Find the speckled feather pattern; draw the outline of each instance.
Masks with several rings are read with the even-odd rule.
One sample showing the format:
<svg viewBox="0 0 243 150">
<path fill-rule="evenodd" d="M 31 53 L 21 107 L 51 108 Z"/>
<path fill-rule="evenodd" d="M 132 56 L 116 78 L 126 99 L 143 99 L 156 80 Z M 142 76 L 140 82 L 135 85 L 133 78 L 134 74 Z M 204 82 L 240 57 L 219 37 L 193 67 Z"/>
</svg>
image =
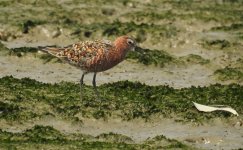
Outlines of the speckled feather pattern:
<svg viewBox="0 0 243 150">
<path fill-rule="evenodd" d="M 90 72 L 99 72 L 104 71 L 111 68 L 116 65 L 124 59 L 127 52 L 131 48 L 127 43 L 127 39 L 130 37 L 124 36 L 116 39 L 116 41 L 112 43 L 113 42 L 105 40 L 87 41 L 83 41 L 76 43 L 71 46 L 64 48 L 56 48 L 48 47 L 43 50 L 61 59 L 66 61 L 70 64 L 82 69 L 83 71 Z"/>
</svg>

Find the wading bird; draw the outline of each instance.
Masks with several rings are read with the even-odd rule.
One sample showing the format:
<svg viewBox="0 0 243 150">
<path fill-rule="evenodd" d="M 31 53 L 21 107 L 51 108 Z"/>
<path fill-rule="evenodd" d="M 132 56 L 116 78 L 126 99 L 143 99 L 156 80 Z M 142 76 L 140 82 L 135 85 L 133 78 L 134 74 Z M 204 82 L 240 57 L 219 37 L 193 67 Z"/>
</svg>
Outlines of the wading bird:
<svg viewBox="0 0 243 150">
<path fill-rule="evenodd" d="M 96 82 L 96 74 L 103 71 L 107 70 L 115 66 L 119 63 L 124 60 L 126 55 L 128 51 L 133 50 L 135 49 L 136 45 L 136 43 L 134 39 L 128 36 L 120 36 L 113 42 L 105 40 L 87 41 L 83 41 L 76 43 L 71 46 L 65 47 L 66 48 L 61 48 L 47 47 L 41 50 L 50 54 L 63 60 L 76 67 L 81 69 L 83 73 L 82 74 L 80 81 L 80 98 L 82 101 L 82 89 L 84 76 L 88 73 L 94 73 L 93 80 L 92 82 L 95 93 L 98 99 L 100 100 L 99 92 L 97 91 Z"/>
</svg>

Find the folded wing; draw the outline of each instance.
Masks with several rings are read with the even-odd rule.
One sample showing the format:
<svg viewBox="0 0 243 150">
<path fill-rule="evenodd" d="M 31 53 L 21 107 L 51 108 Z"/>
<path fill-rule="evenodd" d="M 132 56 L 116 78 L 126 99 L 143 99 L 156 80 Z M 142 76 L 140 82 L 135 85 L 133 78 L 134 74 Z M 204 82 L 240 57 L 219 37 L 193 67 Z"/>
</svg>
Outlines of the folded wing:
<svg viewBox="0 0 243 150">
<path fill-rule="evenodd" d="M 89 65 L 93 63 L 97 63 L 98 61 L 102 61 L 103 58 L 104 60 L 110 50 L 112 50 L 113 46 L 111 43 L 112 42 L 102 41 L 86 41 L 84 42 L 79 42 L 70 46 L 63 48 L 49 47 L 45 47 L 42 51 L 46 52 L 65 61 L 66 61 L 72 65 L 76 66 L 77 67 L 84 67 Z"/>
</svg>

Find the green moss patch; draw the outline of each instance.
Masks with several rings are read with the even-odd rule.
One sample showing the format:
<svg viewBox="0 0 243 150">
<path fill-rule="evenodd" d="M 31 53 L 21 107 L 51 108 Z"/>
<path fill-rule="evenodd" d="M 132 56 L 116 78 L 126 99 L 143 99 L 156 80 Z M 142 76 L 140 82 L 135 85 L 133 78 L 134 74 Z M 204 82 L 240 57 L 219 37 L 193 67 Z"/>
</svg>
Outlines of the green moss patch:
<svg viewBox="0 0 243 150">
<path fill-rule="evenodd" d="M 4 51 L 8 50 L 4 45 L 4 43 L 3 45 L 0 41 L 0 51 Z"/>
<path fill-rule="evenodd" d="M 42 21 L 37 21 L 31 20 L 27 20 L 23 22 L 20 24 L 20 25 L 22 32 L 22 33 L 26 34 L 29 33 L 29 30 L 34 27 L 38 25 L 44 24 L 46 22 Z"/>
<path fill-rule="evenodd" d="M 242 14 L 242 10 L 240 9 L 235 9 L 236 7 L 240 5 L 242 6 L 242 2 L 238 1 L 232 2 L 227 1 L 220 3 L 215 2 L 205 3 L 198 2 L 189 0 L 184 0 L 186 1 L 154 1 L 153 3 L 147 4 L 147 9 L 145 9 L 133 12 L 130 12 L 124 15 L 125 18 L 130 18 L 137 21 L 138 22 L 146 22 L 162 20 L 166 20 L 173 21 L 177 19 L 180 19 L 184 21 L 190 21 L 194 20 L 206 22 L 213 21 L 223 23 L 229 22 L 228 23 L 240 21 L 243 15 Z M 162 5 L 170 6 L 172 9 L 168 10 L 154 9 L 152 8 L 156 8 Z"/>
<path fill-rule="evenodd" d="M 234 23 L 229 26 L 225 26 L 213 27 L 212 30 L 222 30 L 227 31 L 242 30 L 243 28 L 243 24 L 239 23 L 238 24 Z"/>
<path fill-rule="evenodd" d="M 242 40 L 243 38 L 243 24 L 241 23 L 232 23 L 231 25 L 225 26 L 220 26 L 214 27 L 210 30 L 215 31 L 222 31 L 235 35 L 237 37 L 238 37 L 239 40 Z"/>
<path fill-rule="evenodd" d="M 5 118 L 10 119 L 10 118 L 14 120 L 15 118 L 16 120 L 16 115 L 18 118 L 18 114 L 20 110 L 20 109 L 17 105 L 13 104 L 3 103 L 5 102 L 0 101 L 0 118 Z"/>
<path fill-rule="evenodd" d="M 134 141 L 129 137 L 119 134 L 116 134 L 111 132 L 107 134 L 105 133 L 101 134 L 98 136 L 96 138 L 102 141 L 116 142 L 123 143 L 134 143 Z"/>
<path fill-rule="evenodd" d="M 8 55 L 9 53 L 9 49 L 7 48 L 0 42 L 0 55 Z"/>
<path fill-rule="evenodd" d="M 173 139 L 169 139 L 162 135 L 158 135 L 160 136 L 157 136 L 151 139 L 147 139 L 146 142 L 146 144 L 152 145 L 156 145 L 156 147 L 153 147 L 155 148 L 157 147 L 158 149 L 158 147 L 162 149 L 176 149 L 174 148 L 185 149 L 191 150 L 194 148 L 189 147 L 186 145 Z"/>
<path fill-rule="evenodd" d="M 232 45 L 231 44 L 229 41 L 225 40 L 204 40 L 202 44 L 203 47 L 207 49 L 222 49 L 220 50 L 228 48 Z"/>
<path fill-rule="evenodd" d="M 31 47 L 21 47 L 19 48 L 14 48 L 9 50 L 9 54 L 12 55 L 14 55 L 20 57 L 26 54 L 27 53 L 35 53 L 39 50 L 37 48 Z"/>
<path fill-rule="evenodd" d="M 154 50 L 144 49 L 137 47 L 135 52 L 130 52 L 127 57 L 127 58 L 132 59 L 134 59 L 141 63 L 146 65 L 150 65 L 152 64 L 157 66 L 164 67 L 165 64 L 170 62 L 174 60 L 174 59 L 171 55 L 164 51 Z"/>
<path fill-rule="evenodd" d="M 137 24 L 133 22 L 127 22 L 123 23 L 119 21 L 115 21 L 114 23 L 106 25 L 103 30 L 103 35 L 112 36 L 126 35 L 127 34 L 135 33 L 137 42 L 142 42 L 141 40 L 141 36 L 145 36 L 143 37 L 146 38 L 148 34 L 153 35 L 152 41 L 153 39 L 155 43 L 156 42 L 161 38 L 170 38 L 177 35 L 178 32 L 180 32 L 180 30 L 174 26 L 170 24 L 162 25 L 157 25 L 146 23 Z"/>
<path fill-rule="evenodd" d="M 171 24 L 160 25 L 156 25 L 151 23 L 136 23 L 132 21 L 126 22 L 122 22 L 118 20 L 114 20 L 114 21 L 110 23 L 104 22 L 106 23 L 96 23 L 85 25 L 78 25 L 74 22 L 73 27 L 74 32 L 71 34 L 78 36 L 90 37 L 90 36 L 94 34 L 95 35 L 100 32 L 103 36 L 110 36 L 115 37 L 123 35 L 134 35 L 137 42 L 142 42 L 146 40 L 147 40 L 148 35 L 153 35 L 150 40 L 154 43 L 157 43 L 158 41 L 162 41 L 161 38 L 163 39 L 170 38 L 176 36 L 179 31 L 180 33 L 180 30 L 175 26 Z"/>
<path fill-rule="evenodd" d="M 201 56 L 193 54 L 189 54 L 189 55 L 181 57 L 178 59 L 184 61 L 186 63 L 191 63 L 205 65 L 203 64 L 207 64 L 211 61 L 209 59 L 205 59 Z"/>
<path fill-rule="evenodd" d="M 242 6 L 242 2 L 238 1 L 226 1 L 222 3 L 212 2 L 209 5 L 200 3 L 194 2 L 190 0 L 184 2 L 180 2 L 176 1 L 172 2 L 173 6 L 180 9 L 180 10 L 184 10 L 184 12 L 189 12 L 187 13 L 182 13 L 184 17 L 183 18 L 187 19 L 196 18 L 196 19 L 208 22 L 208 21 L 212 21 L 224 23 L 229 22 L 233 22 L 241 20 L 242 16 L 242 10 L 238 9 L 235 9 L 236 7 L 240 5 Z"/>
<path fill-rule="evenodd" d="M 137 22 L 144 22 L 155 21 L 167 19 L 169 20 L 173 20 L 177 18 L 178 17 L 177 14 L 172 12 L 171 10 L 163 12 L 157 13 L 159 12 L 153 12 L 155 11 L 151 9 L 147 9 L 149 10 L 138 11 L 130 13 L 125 14 L 124 17 L 127 17 L 132 19 L 136 21 Z"/>
<path fill-rule="evenodd" d="M 96 100 L 95 95 L 91 86 L 85 86 L 83 90 L 83 101 L 80 100 L 79 93 L 79 85 L 65 82 L 57 84 L 46 84 L 26 78 L 21 79 L 17 79 L 8 76 L 0 79 L 0 89 L 1 87 L 0 95 L 3 99 L 5 103 L 11 103 L 15 102 L 16 107 L 8 106 L 12 109 L 16 109 L 15 111 L 19 112 L 17 117 L 15 119 L 21 118 L 22 120 L 40 117 L 50 114 L 54 116 L 60 116 L 75 120 L 79 120 L 76 116 L 81 114 L 84 117 L 105 118 L 112 116 L 122 118 L 126 120 L 137 118 L 149 119 L 153 115 L 157 114 L 162 115 L 165 117 L 172 117 L 175 113 L 177 117 L 190 121 L 200 121 L 211 118 L 218 117 L 229 117 L 231 114 L 225 112 L 203 113 L 196 110 L 191 101 L 193 101 L 207 105 L 219 104 L 228 105 L 236 109 L 239 114 L 243 112 L 243 99 L 242 95 L 243 91 L 243 87 L 237 84 L 223 85 L 218 84 L 207 87 L 195 87 L 179 89 L 174 89 L 170 87 L 162 85 L 160 86 L 150 86 L 136 82 L 123 81 L 101 85 L 99 88 L 102 98 L 102 103 Z M 2 118 L 9 119 L 6 115 L 12 116 L 11 110 L 8 115 L 7 111 Z M 37 107 L 41 102 L 41 105 L 47 107 Z M 21 105 L 24 109 L 18 109 Z M 32 115 L 28 113 L 32 111 Z"/>
<path fill-rule="evenodd" d="M 234 80 L 243 81 L 243 72 L 240 68 L 236 68 L 226 67 L 225 68 L 216 70 L 214 73 L 214 75 L 216 75 L 218 79 L 223 81 L 230 80 Z"/>
<path fill-rule="evenodd" d="M 48 149 L 81 149 L 79 148 L 86 149 L 122 149 L 135 150 L 157 148 L 161 147 L 168 148 L 186 149 L 191 148 L 175 140 L 169 140 L 165 138 L 161 139 L 155 138 L 156 141 L 166 140 L 167 143 L 163 145 L 162 144 L 154 143 L 150 140 L 151 141 L 138 144 L 131 144 L 131 139 L 123 135 L 116 134 L 112 133 L 106 134 L 102 134 L 96 137 L 96 138 L 89 135 L 77 134 L 64 134 L 50 126 L 43 126 L 37 125 L 32 128 L 20 133 L 7 132 L 0 129 L 0 144 L 1 148 L 12 149 L 41 149 L 39 148 Z M 104 141 L 99 141 L 101 137 Z M 125 138 L 125 140 L 121 140 Z M 111 138 L 109 138 L 112 137 L 112 141 Z"/>
<path fill-rule="evenodd" d="M 243 33 L 238 33 L 238 35 L 239 39 L 243 40 Z"/>
</svg>

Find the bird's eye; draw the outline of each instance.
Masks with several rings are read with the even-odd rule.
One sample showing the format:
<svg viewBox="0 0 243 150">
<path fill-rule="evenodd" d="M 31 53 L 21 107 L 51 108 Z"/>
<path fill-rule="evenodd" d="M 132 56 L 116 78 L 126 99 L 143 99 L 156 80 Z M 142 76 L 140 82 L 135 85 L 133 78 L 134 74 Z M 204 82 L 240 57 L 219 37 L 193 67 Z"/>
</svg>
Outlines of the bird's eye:
<svg viewBox="0 0 243 150">
<path fill-rule="evenodd" d="M 128 39 L 127 42 L 129 45 L 133 45 L 135 43 L 130 39 Z"/>
</svg>

